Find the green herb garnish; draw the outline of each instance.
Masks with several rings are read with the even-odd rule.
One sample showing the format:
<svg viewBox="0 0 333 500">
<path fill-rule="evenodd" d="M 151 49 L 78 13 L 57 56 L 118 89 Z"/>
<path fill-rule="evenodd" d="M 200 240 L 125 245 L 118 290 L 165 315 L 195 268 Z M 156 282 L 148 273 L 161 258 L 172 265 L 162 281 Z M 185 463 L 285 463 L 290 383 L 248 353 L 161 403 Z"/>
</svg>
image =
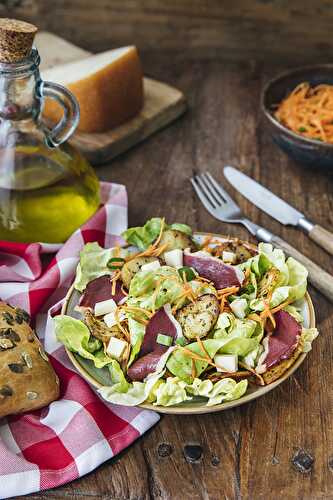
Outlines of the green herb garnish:
<svg viewBox="0 0 333 500">
<path fill-rule="evenodd" d="M 173 338 L 171 336 L 163 334 L 162 335 L 161 333 L 157 335 L 156 341 L 157 343 L 168 347 L 171 346 L 172 342 L 173 342 Z"/>
<path fill-rule="evenodd" d="M 112 270 L 117 270 L 121 268 L 124 265 L 125 261 L 126 260 L 120 257 L 114 257 L 109 260 L 107 266 Z"/>
<path fill-rule="evenodd" d="M 185 281 L 184 278 L 185 276 L 186 280 L 187 281 L 193 281 L 191 280 L 195 279 L 196 275 L 194 271 L 191 267 L 185 266 L 178 269 L 178 272 L 181 278 Z"/>
</svg>

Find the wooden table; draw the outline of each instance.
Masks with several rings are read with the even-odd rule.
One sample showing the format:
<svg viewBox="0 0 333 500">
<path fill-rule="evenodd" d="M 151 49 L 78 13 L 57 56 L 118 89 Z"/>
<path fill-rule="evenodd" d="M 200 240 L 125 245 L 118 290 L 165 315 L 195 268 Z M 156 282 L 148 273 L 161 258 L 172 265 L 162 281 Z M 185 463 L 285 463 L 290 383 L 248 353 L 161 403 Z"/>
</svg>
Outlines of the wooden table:
<svg viewBox="0 0 333 500">
<path fill-rule="evenodd" d="M 237 409 L 205 416 L 164 416 L 156 426 L 129 449 L 85 477 L 61 488 L 29 497 L 39 499 L 79 498 L 96 499 L 249 499 L 254 500 L 274 498 L 315 500 L 333 498 L 333 442 L 332 397 L 333 377 L 332 354 L 333 307 L 314 290 L 310 290 L 315 305 L 320 336 L 314 343 L 313 350 L 299 370 L 286 382 L 264 397 Z M 189 111 L 182 119 L 109 164 L 98 168 L 99 178 L 126 184 L 129 196 L 129 225 L 142 224 L 148 217 L 165 215 L 169 221 L 183 221 L 198 230 L 226 233 L 248 239 L 248 233 L 240 226 L 218 223 L 203 209 L 193 192 L 188 178 L 196 172 L 208 169 L 219 179 L 223 180 L 222 167 L 226 164 L 235 165 L 293 204 L 310 218 L 328 228 L 333 229 L 333 173 L 310 170 L 295 164 L 274 146 L 263 127 L 259 107 L 259 93 L 266 78 L 283 68 L 276 66 L 260 66 L 254 61 L 237 63 L 185 59 L 182 53 L 173 54 L 171 66 L 168 52 L 157 55 L 144 54 L 144 64 L 147 74 L 176 85 L 188 95 Z M 227 186 L 249 218 L 278 234 L 332 273 L 332 259 L 298 230 L 284 227 L 260 211 Z"/>
</svg>

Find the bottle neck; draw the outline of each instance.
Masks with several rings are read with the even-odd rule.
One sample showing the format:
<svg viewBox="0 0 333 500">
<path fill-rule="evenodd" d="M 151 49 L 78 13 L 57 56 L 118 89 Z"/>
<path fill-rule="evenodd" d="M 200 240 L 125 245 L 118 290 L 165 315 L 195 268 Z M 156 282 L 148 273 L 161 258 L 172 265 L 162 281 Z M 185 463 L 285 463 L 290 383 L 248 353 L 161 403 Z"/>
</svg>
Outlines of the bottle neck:
<svg viewBox="0 0 333 500">
<path fill-rule="evenodd" d="M 37 119 L 40 113 L 41 107 L 40 83 L 39 64 L 40 59 L 37 50 L 33 49 L 29 57 L 17 63 L 0 63 L 0 120 L 14 120 Z"/>
</svg>

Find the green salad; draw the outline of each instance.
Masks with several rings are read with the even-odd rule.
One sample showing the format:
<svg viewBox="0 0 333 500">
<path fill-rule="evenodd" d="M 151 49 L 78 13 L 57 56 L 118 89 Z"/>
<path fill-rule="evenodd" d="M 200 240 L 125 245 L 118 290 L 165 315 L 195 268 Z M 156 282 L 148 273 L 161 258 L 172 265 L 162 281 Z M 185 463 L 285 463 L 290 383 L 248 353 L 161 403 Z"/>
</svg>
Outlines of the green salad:
<svg viewBox="0 0 333 500">
<path fill-rule="evenodd" d="M 86 244 L 80 254 L 74 285 L 81 295 L 77 309 L 80 320 L 63 314 L 54 318 L 56 336 L 67 348 L 91 363 L 97 370 L 107 370 L 110 382 L 98 391 L 110 403 L 133 406 L 148 402 L 158 406 L 172 406 L 194 401 L 210 406 L 241 398 L 248 390 L 250 384 L 267 385 L 280 378 L 302 352 L 310 351 L 312 342 L 318 334 L 316 329 L 303 327 L 302 305 L 307 286 L 307 271 L 300 263 L 268 244 L 260 243 L 257 247 L 237 239 L 224 239 L 211 236 L 199 239 L 193 237 L 191 228 L 185 224 L 168 224 L 162 218 L 152 218 L 144 226 L 131 228 L 122 234 L 127 246 L 104 249 L 96 242 Z"/>
</svg>

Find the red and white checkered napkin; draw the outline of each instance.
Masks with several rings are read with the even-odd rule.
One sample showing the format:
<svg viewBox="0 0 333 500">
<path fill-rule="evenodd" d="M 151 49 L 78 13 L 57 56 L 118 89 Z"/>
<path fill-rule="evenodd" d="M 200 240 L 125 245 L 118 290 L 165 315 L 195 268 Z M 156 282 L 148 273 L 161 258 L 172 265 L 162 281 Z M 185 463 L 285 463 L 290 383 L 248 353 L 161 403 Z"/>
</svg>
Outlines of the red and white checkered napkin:
<svg viewBox="0 0 333 500">
<path fill-rule="evenodd" d="M 61 381 L 61 398 L 46 408 L 23 415 L 0 420 L 0 499 L 55 487 L 84 475 L 125 448 L 158 421 L 158 415 L 153 412 L 127 407 L 123 407 L 102 402 L 95 392 L 75 371 L 68 358 L 64 349 L 55 338 L 51 316 L 60 310 L 62 301 L 73 279 L 81 248 L 86 242 L 97 241 L 103 246 L 112 246 L 121 241 L 119 235 L 127 226 L 127 194 L 124 186 L 102 183 L 101 188 L 103 205 L 96 214 L 63 245 L 23 244 L 0 242 L 0 299 L 29 311 L 35 321 L 38 335 L 44 342 L 46 350 L 51 354 L 50 359 Z M 45 253 L 55 253 L 54 257 L 44 270 L 41 257 Z"/>
</svg>

